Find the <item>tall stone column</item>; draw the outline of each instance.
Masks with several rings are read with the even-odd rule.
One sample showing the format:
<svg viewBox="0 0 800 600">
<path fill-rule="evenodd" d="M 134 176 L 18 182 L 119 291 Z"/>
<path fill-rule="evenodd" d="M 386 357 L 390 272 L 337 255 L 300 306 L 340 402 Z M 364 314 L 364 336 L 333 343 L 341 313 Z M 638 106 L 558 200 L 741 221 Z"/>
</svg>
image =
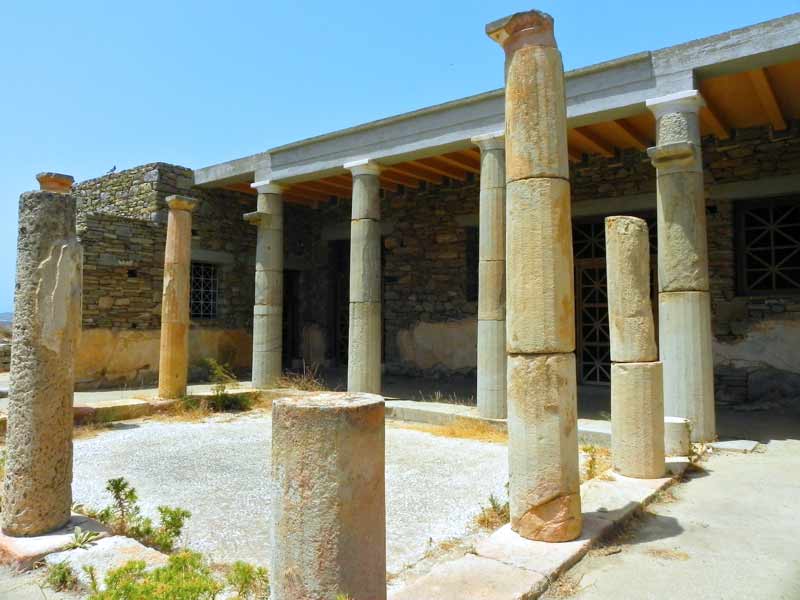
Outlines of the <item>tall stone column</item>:
<svg viewBox="0 0 800 600">
<path fill-rule="evenodd" d="M 382 341 L 381 310 L 381 240 L 380 219 L 381 215 L 379 174 L 380 166 L 370 161 L 360 161 L 344 165 L 353 173 L 349 298 L 348 391 L 381 394 L 381 345 Z"/>
<path fill-rule="evenodd" d="M 505 130 L 507 199 L 506 220 L 507 345 L 508 359 L 507 377 L 511 528 L 528 539 L 552 542 L 573 540 L 580 535 L 582 524 L 579 484 L 572 240 L 564 78 L 561 57 L 554 38 L 552 17 L 536 10 L 513 15 L 487 25 L 487 34 L 503 46 L 506 56 Z"/>
<path fill-rule="evenodd" d="M 188 338 L 190 323 L 190 280 L 192 211 L 196 208 L 197 201 L 188 197 L 173 195 L 167 197 L 166 201 L 169 208 L 165 254 L 162 300 L 162 316 L 160 342 L 159 381 L 159 397 L 172 399 L 183 397 L 186 393 L 188 373 Z"/>
<path fill-rule="evenodd" d="M 655 478 L 663 476 L 665 470 L 663 390 L 662 364 L 658 360 L 650 293 L 649 238 L 647 222 L 639 218 L 620 216 L 605 219 L 611 365 L 611 395 L 612 457 L 614 470 L 628 477 Z"/>
<path fill-rule="evenodd" d="M 40 183 L 41 191 L 22 193 L 19 203 L 19 235 L 17 245 L 16 282 L 8 412 L 7 453 L 2 512 L 2 531 L 11 536 L 37 536 L 61 527 L 69 521 L 71 508 L 74 359 L 81 327 L 82 249 L 76 238 L 75 200 L 71 193 L 72 177 L 53 173 L 42 173 L 36 176 Z"/>
<path fill-rule="evenodd" d="M 385 473 L 384 403 L 382 398 L 373 394 L 326 393 L 310 397 L 275 400 L 272 414 L 272 522 L 271 597 L 283 600 L 332 600 L 342 594 L 354 600 L 386 600 Z"/>
<path fill-rule="evenodd" d="M 479 414 L 484 418 L 505 419 L 507 415 L 506 390 L 506 341 L 505 272 L 505 221 L 506 201 L 505 162 L 505 145 L 502 132 L 477 137 L 472 140 L 481 150 L 479 221 L 479 286 L 477 352 L 477 402 Z"/>
<path fill-rule="evenodd" d="M 252 185 L 258 190 L 257 211 L 244 216 L 245 220 L 257 226 L 257 236 L 255 278 L 255 293 L 253 327 L 252 386 L 257 389 L 273 386 L 282 373 L 283 310 L 283 270 L 284 266 L 283 231 L 283 212 L 282 187 L 268 182 L 257 182 Z"/>
<path fill-rule="evenodd" d="M 659 349 L 664 368 L 664 401 L 666 415 L 690 419 L 692 429 L 692 441 L 710 441 L 716 437 L 707 240 L 701 145 L 698 112 L 704 102 L 699 92 L 691 90 L 646 101 L 656 118 L 657 145 L 647 151 L 657 171 L 658 268 L 659 282 Z"/>
</svg>

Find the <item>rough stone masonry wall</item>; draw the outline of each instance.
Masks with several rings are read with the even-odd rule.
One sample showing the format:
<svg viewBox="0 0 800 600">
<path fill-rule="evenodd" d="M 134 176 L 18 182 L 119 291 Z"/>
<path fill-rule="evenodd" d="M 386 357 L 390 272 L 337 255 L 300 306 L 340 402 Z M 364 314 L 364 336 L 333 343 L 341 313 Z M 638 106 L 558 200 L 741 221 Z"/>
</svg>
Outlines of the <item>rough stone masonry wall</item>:
<svg viewBox="0 0 800 600">
<path fill-rule="evenodd" d="M 4 373 L 10 370 L 10 364 L 11 344 L 4 342 L 0 342 L 0 373 Z"/>
</svg>

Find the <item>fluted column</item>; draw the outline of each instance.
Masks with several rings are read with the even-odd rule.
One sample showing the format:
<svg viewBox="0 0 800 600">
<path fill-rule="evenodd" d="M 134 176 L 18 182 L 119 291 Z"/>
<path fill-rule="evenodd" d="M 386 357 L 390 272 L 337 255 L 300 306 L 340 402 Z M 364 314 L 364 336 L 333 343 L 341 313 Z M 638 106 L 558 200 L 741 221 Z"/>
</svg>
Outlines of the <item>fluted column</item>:
<svg viewBox="0 0 800 600">
<path fill-rule="evenodd" d="M 253 325 L 252 386 L 257 389 L 267 388 L 275 384 L 282 372 L 283 308 L 283 272 L 284 260 L 283 237 L 283 214 L 282 187 L 269 182 L 257 182 L 251 185 L 258 191 L 257 211 L 245 214 L 243 219 L 257 226 L 257 237 L 255 275 L 255 291 Z"/>
<path fill-rule="evenodd" d="M 691 423 L 692 441 L 710 441 L 716 437 L 715 419 L 712 346 L 705 204 L 698 111 L 705 104 L 698 90 L 690 90 L 646 101 L 657 120 L 657 145 L 647 150 L 657 171 L 658 272 L 659 276 L 659 349 L 664 371 L 664 397 L 665 411 L 668 416 L 688 418 Z"/>
<path fill-rule="evenodd" d="M 565 92 L 563 66 L 553 33 L 553 18 L 537 10 L 516 14 L 487 25 L 487 33 L 506 50 L 505 124 L 507 201 L 506 217 L 507 377 L 511 529 L 526 538 L 550 542 L 570 541 L 580 536 L 582 525 L 578 460 L 573 268 Z"/>
<path fill-rule="evenodd" d="M 166 198 L 169 209 L 165 254 L 163 281 L 159 368 L 159 397 L 172 399 L 183 397 L 186 393 L 188 373 L 188 336 L 190 324 L 190 277 L 192 212 L 198 203 L 195 199 L 183 196 L 173 195 Z"/>
<path fill-rule="evenodd" d="M 348 386 L 348 392 L 381 393 L 381 241 L 380 220 L 381 216 L 379 175 L 381 167 L 374 162 L 364 160 L 344 165 L 353 173 L 349 297 L 350 301 L 349 312 Z"/>
<path fill-rule="evenodd" d="M 475 137 L 471 140 L 481 149 L 480 197 L 479 206 L 479 278 L 477 356 L 477 402 L 479 414 L 484 418 L 505 419 L 507 415 L 506 392 L 506 358 L 505 255 L 505 219 L 506 201 L 505 160 L 505 144 L 502 132 Z"/>
</svg>

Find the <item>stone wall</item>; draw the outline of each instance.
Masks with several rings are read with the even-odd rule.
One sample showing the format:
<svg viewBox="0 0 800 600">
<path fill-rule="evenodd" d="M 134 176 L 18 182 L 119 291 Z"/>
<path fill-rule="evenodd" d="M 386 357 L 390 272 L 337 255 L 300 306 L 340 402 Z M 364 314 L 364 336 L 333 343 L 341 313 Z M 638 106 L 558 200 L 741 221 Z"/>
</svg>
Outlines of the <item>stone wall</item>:
<svg viewBox="0 0 800 600">
<path fill-rule="evenodd" d="M 3 373 L 9 371 L 10 367 L 11 345 L 10 342 L 0 341 L 0 373 Z"/>
</svg>

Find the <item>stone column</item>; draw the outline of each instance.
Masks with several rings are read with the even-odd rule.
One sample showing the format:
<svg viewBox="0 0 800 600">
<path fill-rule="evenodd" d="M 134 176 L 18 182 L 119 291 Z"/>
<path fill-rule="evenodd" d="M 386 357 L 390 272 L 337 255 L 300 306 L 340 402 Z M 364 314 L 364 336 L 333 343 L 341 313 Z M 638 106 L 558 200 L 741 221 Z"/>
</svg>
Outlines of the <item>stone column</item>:
<svg viewBox="0 0 800 600">
<path fill-rule="evenodd" d="M 572 540 L 580 536 L 582 523 L 579 487 L 572 240 L 564 78 L 561 57 L 554 38 L 552 17 L 536 10 L 513 15 L 487 25 L 487 34 L 504 47 L 506 58 L 505 124 L 507 201 L 506 227 L 507 337 L 508 368 L 507 377 L 511 528 L 525 538 L 551 542 Z"/>
<path fill-rule="evenodd" d="M 40 183 L 40 191 L 22 193 L 19 203 L 19 234 L 17 246 L 16 284 L 8 412 L 7 453 L 2 512 L 2 531 L 11 536 L 37 536 L 59 528 L 69 521 L 71 508 L 74 359 L 81 327 L 82 249 L 76 238 L 75 200 L 71 193 L 72 177 L 53 173 L 42 173 L 36 176 Z"/>
<path fill-rule="evenodd" d="M 271 597 L 283 600 L 331 600 L 343 594 L 354 600 L 386 600 L 386 584 L 384 403 L 382 398 L 373 394 L 325 393 L 311 397 L 275 400 L 272 414 L 272 524 Z"/>
<path fill-rule="evenodd" d="M 647 150 L 657 171 L 658 268 L 659 282 L 659 349 L 664 368 L 664 401 L 666 415 L 690 419 L 692 428 L 692 441 L 711 441 L 716 437 L 711 332 L 706 219 L 698 110 L 705 103 L 698 91 L 690 90 L 646 101 L 656 118 L 657 146 Z"/>
<path fill-rule="evenodd" d="M 282 373 L 283 309 L 283 270 L 284 260 L 283 237 L 283 214 L 282 187 L 268 182 L 258 182 L 251 185 L 258 190 L 257 211 L 244 215 L 244 219 L 258 227 L 257 234 L 253 331 L 252 388 L 261 389 L 273 386 Z"/>
<path fill-rule="evenodd" d="M 665 470 L 664 449 L 664 425 L 662 364 L 658 360 L 650 295 L 649 239 L 647 222 L 634 217 L 607 217 L 605 221 L 611 365 L 612 460 L 614 469 L 622 475 L 638 478 L 655 478 L 663 476 Z"/>
<path fill-rule="evenodd" d="M 505 298 L 505 145 L 502 132 L 477 137 L 472 140 L 481 150 L 480 198 L 479 213 L 479 282 L 477 360 L 477 402 L 479 414 L 484 418 L 505 419 L 507 415 L 506 395 Z"/>
<path fill-rule="evenodd" d="M 167 399 L 180 398 L 186 394 L 188 371 L 188 338 L 190 323 L 190 279 L 192 211 L 196 208 L 197 201 L 188 197 L 173 195 L 167 197 L 166 201 L 169 207 L 165 253 L 162 300 L 162 316 L 160 342 L 159 381 L 159 397 Z"/>
<path fill-rule="evenodd" d="M 381 305 L 381 274 L 380 185 L 379 180 L 380 166 L 370 161 L 359 161 L 344 165 L 353 173 L 349 298 L 348 391 L 381 394 L 381 344 L 382 340 Z"/>
</svg>

